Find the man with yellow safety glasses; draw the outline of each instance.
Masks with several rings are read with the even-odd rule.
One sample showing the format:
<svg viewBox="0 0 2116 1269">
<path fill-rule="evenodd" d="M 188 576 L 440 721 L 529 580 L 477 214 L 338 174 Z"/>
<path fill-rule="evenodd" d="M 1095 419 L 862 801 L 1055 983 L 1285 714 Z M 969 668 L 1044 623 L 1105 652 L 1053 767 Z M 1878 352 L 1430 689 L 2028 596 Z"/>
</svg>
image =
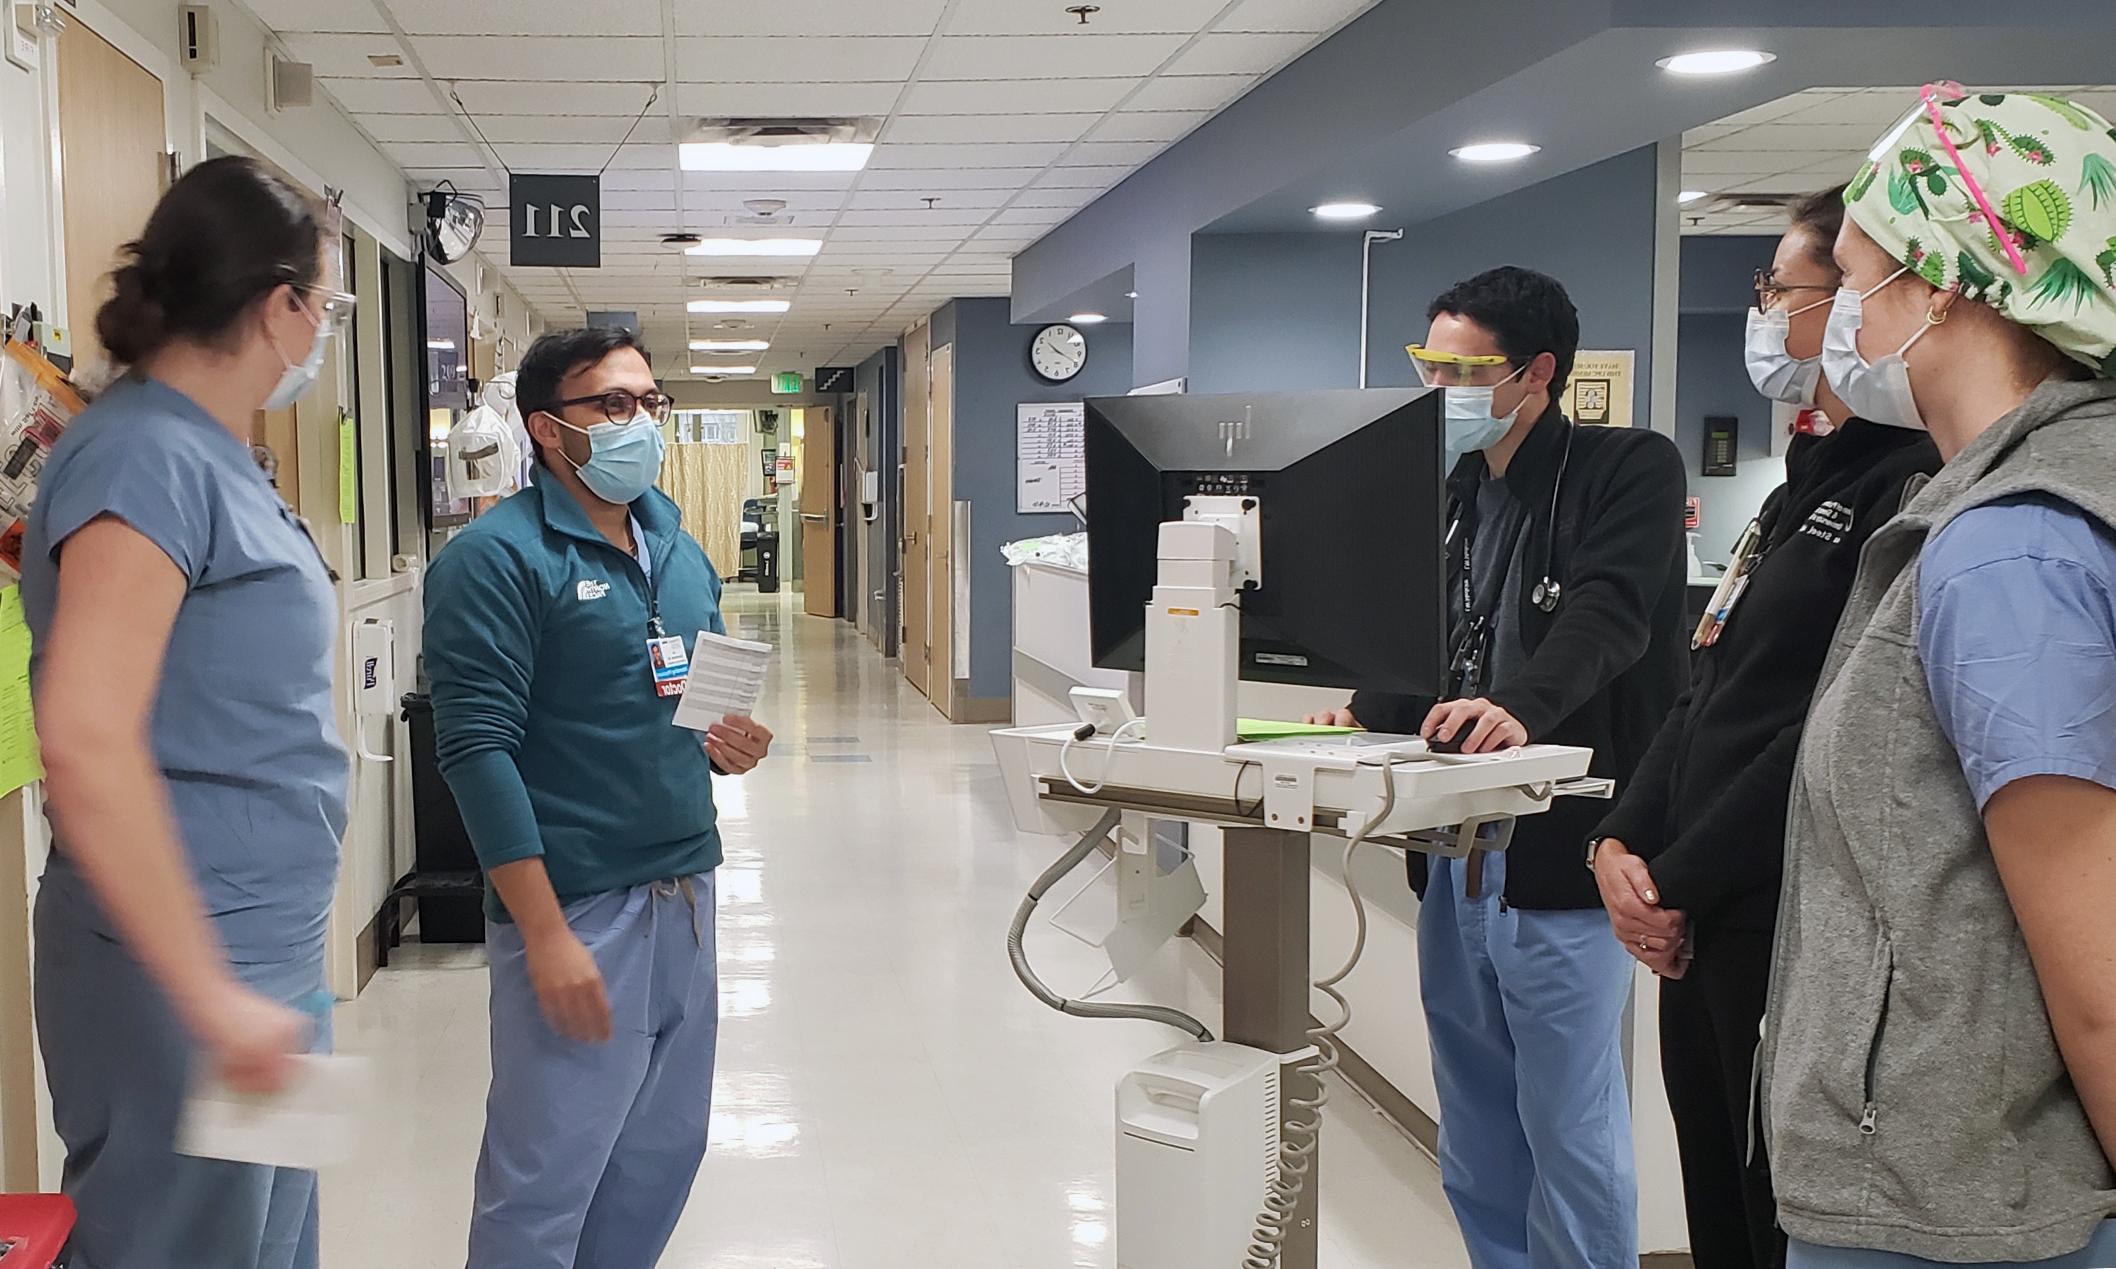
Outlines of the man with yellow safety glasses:
<svg viewBox="0 0 2116 1269">
<path fill-rule="evenodd" d="M 1557 406 L 1579 344 L 1577 312 L 1560 283 L 1542 274 L 1508 266 L 1462 282 L 1433 301 L 1427 342 L 1408 348 L 1424 384 L 1444 392 L 1449 476 L 1449 599 L 1454 656 L 1448 694 L 1440 701 L 1363 692 L 1325 721 L 1426 736 L 1438 746 L 1475 753 L 1540 742 L 1592 747 L 1594 774 L 1627 781 L 1688 679 L 1683 623 L 1685 475 L 1674 443 L 1652 430 L 1575 426 Z M 1458 861 L 1412 854 L 1412 882 L 1423 900 L 1417 924 L 1419 974 L 1441 1107 L 1440 1154 L 1445 1186 L 1476 1269 L 1634 1269 L 1638 1262 L 1635 1175 L 1621 1030 L 1634 974 L 1630 955 L 1609 937 L 1593 873 L 1581 864 L 1584 845 L 1606 807 L 1589 799 L 1559 799 L 1547 812 L 1521 820 L 1509 850 Z"/>
</svg>

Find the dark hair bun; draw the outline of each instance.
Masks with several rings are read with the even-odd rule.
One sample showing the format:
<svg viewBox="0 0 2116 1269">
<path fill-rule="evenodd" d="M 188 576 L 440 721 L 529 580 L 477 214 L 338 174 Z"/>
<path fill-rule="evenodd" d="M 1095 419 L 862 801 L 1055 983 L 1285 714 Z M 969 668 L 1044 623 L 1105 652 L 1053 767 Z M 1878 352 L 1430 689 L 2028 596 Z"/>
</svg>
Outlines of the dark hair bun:
<svg viewBox="0 0 2116 1269">
<path fill-rule="evenodd" d="M 176 339 L 225 344 L 248 305 L 281 284 L 314 285 L 320 274 L 323 218 L 318 205 L 274 170 L 247 157 L 223 157 L 196 166 L 179 178 L 159 200 L 140 238 L 124 247 L 125 262 L 112 275 L 113 293 L 96 314 L 95 333 L 117 362 L 134 365 Z"/>
</svg>

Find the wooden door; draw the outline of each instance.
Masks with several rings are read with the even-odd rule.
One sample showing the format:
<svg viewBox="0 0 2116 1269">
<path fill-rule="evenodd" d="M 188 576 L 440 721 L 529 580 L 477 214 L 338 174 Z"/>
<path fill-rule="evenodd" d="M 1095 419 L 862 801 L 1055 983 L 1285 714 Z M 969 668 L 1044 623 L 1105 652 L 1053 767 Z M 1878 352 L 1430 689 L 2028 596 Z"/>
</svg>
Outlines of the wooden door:
<svg viewBox="0 0 2116 1269">
<path fill-rule="evenodd" d="M 928 699 L 952 721 L 956 711 L 958 658 L 968 649 L 957 649 L 956 628 L 958 599 L 955 575 L 956 551 L 965 545 L 954 540 L 954 505 L 952 495 L 953 347 L 947 344 L 934 350 L 930 359 L 928 465 L 929 524 L 932 543 L 928 590 L 928 615 L 930 655 Z"/>
<path fill-rule="evenodd" d="M 906 679 L 922 694 L 929 692 L 930 639 L 929 608 L 932 531 L 929 498 L 929 380 L 930 326 L 921 324 L 906 337 L 901 378 L 903 409 L 902 436 L 902 629 L 901 656 Z"/>
<path fill-rule="evenodd" d="M 823 407 L 806 410 L 802 446 L 800 504 L 805 572 L 803 582 L 805 611 L 812 616 L 833 618 L 838 616 L 838 523 L 836 421 L 834 408 Z"/>
<path fill-rule="evenodd" d="M 57 51 L 60 147 L 67 313 L 76 363 L 84 369 L 108 360 L 94 332 L 95 314 L 110 293 L 109 279 L 123 245 L 138 238 L 168 179 L 163 83 L 70 14 Z"/>
</svg>

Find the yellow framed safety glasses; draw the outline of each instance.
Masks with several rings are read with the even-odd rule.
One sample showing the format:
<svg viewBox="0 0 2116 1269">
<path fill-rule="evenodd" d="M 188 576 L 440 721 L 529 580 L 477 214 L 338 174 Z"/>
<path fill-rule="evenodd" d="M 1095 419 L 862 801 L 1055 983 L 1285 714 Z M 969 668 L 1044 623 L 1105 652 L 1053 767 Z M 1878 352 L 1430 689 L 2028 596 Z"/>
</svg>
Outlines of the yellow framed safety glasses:
<svg viewBox="0 0 2116 1269">
<path fill-rule="evenodd" d="M 1491 378 L 1491 370 L 1511 364 L 1505 355 L 1462 354 L 1431 349 L 1419 344 L 1408 344 L 1405 349 L 1425 387 L 1460 386 L 1490 386 L 1499 381 Z"/>
</svg>

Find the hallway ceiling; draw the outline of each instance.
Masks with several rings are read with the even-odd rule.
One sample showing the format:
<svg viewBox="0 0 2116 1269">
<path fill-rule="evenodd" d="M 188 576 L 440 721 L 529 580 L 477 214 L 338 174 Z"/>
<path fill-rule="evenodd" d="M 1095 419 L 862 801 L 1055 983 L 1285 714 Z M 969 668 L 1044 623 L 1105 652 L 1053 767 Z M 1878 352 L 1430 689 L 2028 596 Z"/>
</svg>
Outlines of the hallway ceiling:
<svg viewBox="0 0 2116 1269">
<path fill-rule="evenodd" d="M 1788 96 L 1684 133 L 1682 188 L 1710 195 L 1684 208 L 1683 231 L 1687 234 L 1781 234 L 1787 222 L 1782 209 L 1743 206 L 1734 201 L 1743 196 L 1803 195 L 1850 179 L 1858 171 L 1874 141 L 1895 124 L 1918 99 L 1914 87 L 1860 88 L 1815 88 Z M 2107 117 L 2116 118 L 2116 85 L 2024 85 L 2017 88 L 2056 93 L 2077 100 Z"/>
<path fill-rule="evenodd" d="M 637 310 L 664 372 L 683 377 L 686 338 L 769 338 L 759 372 L 857 362 L 948 298 L 1009 293 L 1011 258 L 1259 82 L 1368 8 L 1374 0 L 1103 0 L 1083 28 L 1069 0 L 531 0 L 243 0 L 422 191 L 445 179 L 488 203 L 483 250 L 549 323 L 578 323 L 583 309 Z M 868 168 L 856 173 L 684 173 L 676 146 L 702 117 L 850 117 L 882 121 Z M 505 172 L 594 172 L 603 166 L 603 268 L 594 271 L 508 268 Z M 808 236 L 825 242 L 814 259 L 693 258 L 659 240 L 674 231 L 713 237 Z M 701 278 L 784 277 L 767 295 L 792 301 L 788 314 L 744 319 L 686 314 L 687 299 L 759 294 L 700 286 Z M 783 198 L 790 223 L 769 230 L 742 226 L 744 200 Z"/>
</svg>

